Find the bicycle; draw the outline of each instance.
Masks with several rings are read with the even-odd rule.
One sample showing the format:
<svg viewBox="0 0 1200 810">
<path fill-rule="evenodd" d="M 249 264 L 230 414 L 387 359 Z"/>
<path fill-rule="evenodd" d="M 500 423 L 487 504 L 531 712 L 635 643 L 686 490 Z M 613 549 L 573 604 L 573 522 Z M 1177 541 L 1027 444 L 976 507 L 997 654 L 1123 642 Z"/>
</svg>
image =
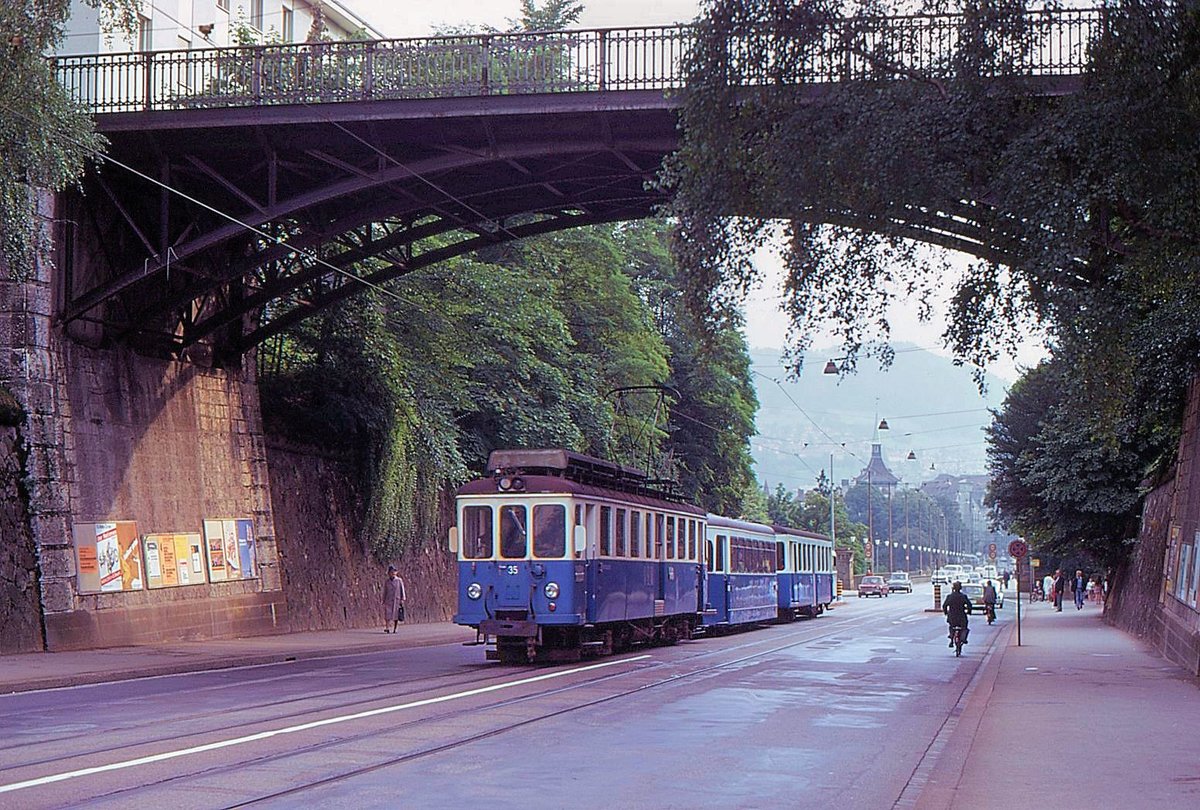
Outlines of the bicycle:
<svg viewBox="0 0 1200 810">
<path fill-rule="evenodd" d="M 961 657 L 962 648 L 964 641 L 963 636 L 965 628 L 958 626 L 953 626 L 951 629 L 951 639 L 954 646 L 956 657 Z"/>
<path fill-rule="evenodd" d="M 994 603 L 987 603 L 985 606 L 985 614 L 987 619 L 987 623 L 990 625 L 994 623 L 996 619 L 995 607 Z"/>
</svg>

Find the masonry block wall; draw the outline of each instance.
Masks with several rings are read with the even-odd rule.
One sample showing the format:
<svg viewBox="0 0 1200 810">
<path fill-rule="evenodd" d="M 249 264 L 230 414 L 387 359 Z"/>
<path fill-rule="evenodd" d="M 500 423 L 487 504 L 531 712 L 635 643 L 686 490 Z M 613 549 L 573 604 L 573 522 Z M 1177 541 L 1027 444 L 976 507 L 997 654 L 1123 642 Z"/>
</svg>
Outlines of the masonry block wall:
<svg viewBox="0 0 1200 810">
<path fill-rule="evenodd" d="M 375 560 L 363 535 L 362 518 L 365 510 L 357 483 L 361 478 L 351 461 L 280 440 L 268 440 L 271 487 L 290 626 L 297 631 L 348 627 L 381 627 L 382 617 L 382 591 L 387 563 L 396 563 L 408 590 L 407 617 L 413 622 L 450 620 L 456 605 L 457 570 L 446 543 L 447 529 L 453 518 L 453 499 L 446 497 L 439 522 L 415 547 L 390 560 Z"/>
<path fill-rule="evenodd" d="M 253 361 L 238 369 L 203 369 L 191 364 L 146 358 L 122 348 L 92 348 L 72 341 L 54 322 L 55 280 L 52 264 L 44 259 L 26 279 L 0 284 L 0 308 L 6 327 L 0 334 L 0 379 L 24 407 L 29 524 L 36 549 L 46 647 L 53 650 L 176 639 L 268 633 L 286 619 L 286 606 L 282 598 L 264 443 Z M 83 593 L 78 586 L 73 526 L 79 522 L 136 520 L 138 534 L 200 532 L 204 518 L 253 518 L 260 578 L 182 587 L 110 593 Z M 54 197 L 45 194 L 40 201 L 44 222 L 54 222 Z"/>
</svg>

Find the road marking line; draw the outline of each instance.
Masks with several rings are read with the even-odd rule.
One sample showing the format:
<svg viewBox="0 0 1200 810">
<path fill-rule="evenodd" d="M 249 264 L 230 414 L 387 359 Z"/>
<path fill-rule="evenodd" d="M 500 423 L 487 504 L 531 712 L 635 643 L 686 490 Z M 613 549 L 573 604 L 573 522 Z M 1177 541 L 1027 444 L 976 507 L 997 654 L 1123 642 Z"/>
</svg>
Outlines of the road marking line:
<svg viewBox="0 0 1200 810">
<path fill-rule="evenodd" d="M 220 749 L 327 726 L 450 701 L 594 670 L 649 659 L 649 654 L 629 658 L 576 668 L 431 698 L 334 717 L 293 726 L 215 742 L 189 748 L 170 751 L 125 761 L 71 771 L 0 786 L 0 794 L 104 772 L 114 771 Z"/>
</svg>

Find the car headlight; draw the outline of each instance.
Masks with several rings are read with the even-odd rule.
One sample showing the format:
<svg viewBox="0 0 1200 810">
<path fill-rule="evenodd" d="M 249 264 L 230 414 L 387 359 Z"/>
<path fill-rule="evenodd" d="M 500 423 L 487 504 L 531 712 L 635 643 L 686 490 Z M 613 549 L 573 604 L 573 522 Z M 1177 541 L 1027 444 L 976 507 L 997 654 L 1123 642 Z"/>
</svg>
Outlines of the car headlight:
<svg viewBox="0 0 1200 810">
<path fill-rule="evenodd" d="M 546 597 L 550 599 L 558 598 L 560 591 L 559 585 L 555 582 L 551 581 L 546 583 L 543 590 Z"/>
<path fill-rule="evenodd" d="M 479 599 L 482 593 L 482 588 L 480 584 L 476 582 L 472 582 L 466 589 L 467 596 L 472 600 Z"/>
</svg>

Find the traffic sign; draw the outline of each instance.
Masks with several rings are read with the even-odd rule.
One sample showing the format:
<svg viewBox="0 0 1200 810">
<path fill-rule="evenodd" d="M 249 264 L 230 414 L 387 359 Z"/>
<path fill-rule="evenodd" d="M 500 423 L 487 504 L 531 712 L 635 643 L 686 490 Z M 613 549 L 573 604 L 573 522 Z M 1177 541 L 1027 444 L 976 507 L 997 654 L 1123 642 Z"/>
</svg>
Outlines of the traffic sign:
<svg viewBox="0 0 1200 810">
<path fill-rule="evenodd" d="M 989 543 L 988 549 L 989 555 L 994 557 L 996 555 L 997 547 L 996 543 Z"/>
<path fill-rule="evenodd" d="M 1009 545 L 1008 550 L 1010 555 L 1016 558 L 1021 558 L 1026 556 L 1028 552 L 1028 546 L 1024 541 L 1018 540 L 1013 540 Z"/>
</svg>

